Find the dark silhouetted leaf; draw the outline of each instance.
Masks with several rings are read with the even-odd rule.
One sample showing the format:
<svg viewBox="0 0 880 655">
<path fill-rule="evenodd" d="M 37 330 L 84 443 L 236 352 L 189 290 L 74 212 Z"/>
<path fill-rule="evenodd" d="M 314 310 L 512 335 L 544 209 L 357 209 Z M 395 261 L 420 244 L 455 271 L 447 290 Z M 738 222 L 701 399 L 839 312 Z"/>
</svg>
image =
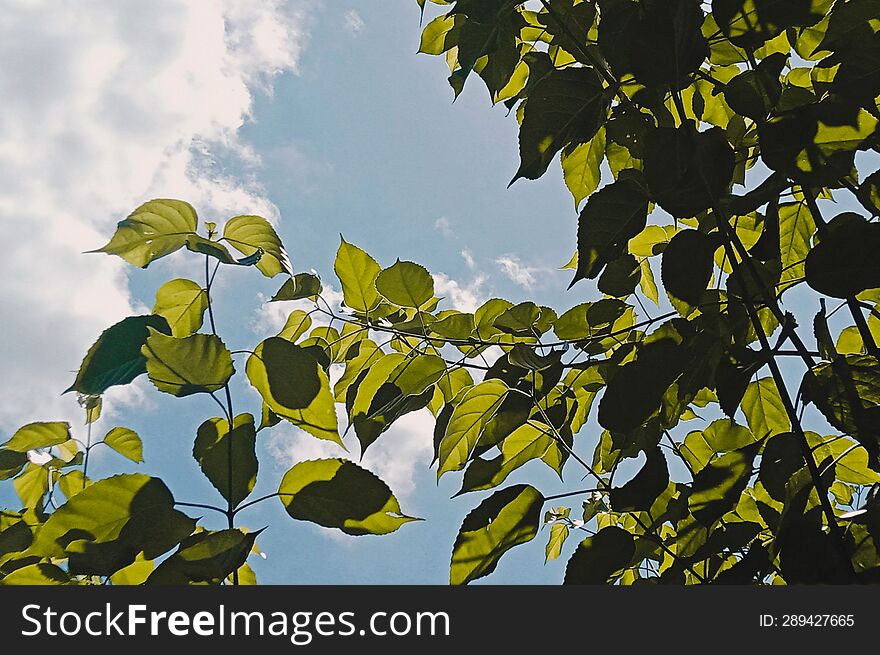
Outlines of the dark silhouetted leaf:
<svg viewBox="0 0 880 655">
<path fill-rule="evenodd" d="M 610 500 L 612 511 L 619 512 L 646 511 L 650 509 L 659 496 L 665 491 L 669 483 L 669 473 L 665 456 L 659 446 L 646 452 L 646 461 L 644 465 L 634 477 L 621 487 L 612 488 L 610 492 Z"/>
<path fill-rule="evenodd" d="M 580 279 L 597 277 L 606 264 L 624 253 L 628 240 L 640 232 L 645 226 L 647 218 L 648 200 L 641 174 L 637 171 L 621 172 L 617 181 L 604 187 L 589 197 L 578 219 L 578 267 L 570 286 Z"/>
<path fill-rule="evenodd" d="M 828 229 L 819 244 L 810 251 L 806 258 L 805 267 L 806 279 L 811 288 L 826 295 L 838 298 L 852 297 L 866 289 L 880 287 L 880 266 L 877 261 L 877 254 L 880 250 L 880 224 L 868 223 L 857 214 L 845 213 L 837 216 L 828 224 Z"/>
<path fill-rule="evenodd" d="M 658 128 L 647 133 L 644 166 L 645 179 L 652 199 L 674 217 L 691 217 L 712 207 L 727 190 L 732 180 L 734 168 L 734 153 L 722 129 L 716 127 L 703 132 L 697 132 L 692 125 L 687 124 L 677 128 Z"/>
<path fill-rule="evenodd" d="M 675 235 L 664 250 L 662 256 L 661 277 L 667 293 L 694 306 L 698 306 L 711 278 L 713 269 L 713 256 L 715 245 L 710 237 L 696 230 L 682 230 Z"/>
<path fill-rule="evenodd" d="M 565 575 L 564 585 L 593 585 L 606 584 L 621 570 L 631 565 L 636 552 L 635 542 L 631 534 L 625 530 L 616 526 L 607 526 L 594 535 L 585 539 L 579 546 L 568 562 Z"/>
<path fill-rule="evenodd" d="M 160 564 L 146 580 L 147 585 L 219 584 L 242 566 L 250 553 L 259 532 L 245 533 L 235 528 L 217 531 L 205 531 L 194 534 L 182 542 L 178 550 Z"/>
<path fill-rule="evenodd" d="M 513 181 L 521 178 L 536 179 L 543 175 L 555 155 L 569 143 L 585 143 L 591 140 L 605 119 L 607 110 L 607 100 L 598 74 L 590 67 L 555 69 L 536 84 L 529 94 L 524 113 L 519 138 L 521 164 Z"/>
<path fill-rule="evenodd" d="M 221 418 L 212 418 L 202 423 L 197 432 L 193 450 L 193 455 L 205 475 L 222 496 L 235 507 L 250 494 L 256 482 L 258 465 L 255 449 L 256 436 L 254 418 L 251 414 L 241 414 L 235 417 L 233 428 L 230 432 L 228 420 Z"/>
<path fill-rule="evenodd" d="M 86 395 L 102 395 L 110 386 L 127 384 L 146 371 L 146 359 L 141 350 L 150 335 L 150 328 L 166 334 L 172 333 L 165 317 L 151 315 L 125 318 L 103 332 L 89 350 L 82 362 L 74 382 L 67 391 L 73 390 Z"/>
</svg>

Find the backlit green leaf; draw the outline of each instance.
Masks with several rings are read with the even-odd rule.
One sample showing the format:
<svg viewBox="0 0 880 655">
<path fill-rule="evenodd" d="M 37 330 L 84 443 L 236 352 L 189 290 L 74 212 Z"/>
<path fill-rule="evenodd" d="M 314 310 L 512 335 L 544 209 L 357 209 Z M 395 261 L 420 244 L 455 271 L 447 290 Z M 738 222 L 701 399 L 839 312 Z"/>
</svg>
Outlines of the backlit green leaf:
<svg viewBox="0 0 880 655">
<path fill-rule="evenodd" d="M 564 584 L 605 584 L 624 568 L 630 565 L 635 554 L 635 543 L 631 533 L 619 527 L 609 526 L 603 528 L 596 534 L 584 540 L 569 560 L 566 570 Z"/>
<path fill-rule="evenodd" d="M 46 448 L 66 442 L 71 438 L 69 424 L 65 422 L 34 422 L 26 425 L 18 429 L 9 440 L 0 446 L 7 451 L 25 452 L 35 449 Z"/>
<path fill-rule="evenodd" d="M 97 251 L 120 256 L 132 265 L 145 268 L 153 261 L 174 252 L 185 245 L 188 237 L 195 233 L 198 221 L 196 213 L 192 206 L 183 201 L 170 199 L 156 199 L 144 203 L 117 225 L 117 229 L 110 242 Z"/>
<path fill-rule="evenodd" d="M 109 447 L 122 455 L 135 462 L 143 462 L 143 448 L 141 439 L 133 430 L 122 427 L 115 427 L 108 432 L 103 441 Z"/>
<path fill-rule="evenodd" d="M 416 308 L 422 307 L 433 298 L 434 292 L 433 279 L 425 268 L 415 263 L 398 260 L 394 265 L 381 271 L 376 277 L 375 284 L 377 291 L 390 302 L 401 307 Z"/>
<path fill-rule="evenodd" d="M 182 397 L 197 393 L 211 393 L 222 389 L 234 373 L 231 355 L 218 336 L 212 335 L 196 334 L 183 338 L 175 338 L 151 329 L 150 335 L 141 351 L 147 361 L 146 368 L 149 377 L 158 390 L 175 396 Z"/>
<path fill-rule="evenodd" d="M 397 500 L 385 483 L 371 472 L 347 460 L 337 458 L 304 461 L 296 465 L 286 473 L 279 487 L 279 496 L 289 515 L 294 519 L 310 521 L 326 527 L 336 528 L 349 535 L 386 534 L 395 531 L 404 524 L 418 519 L 404 515 Z"/>
<path fill-rule="evenodd" d="M 194 521 L 174 509 L 174 499 L 162 480 L 139 474 L 116 475 L 92 484 L 53 513 L 38 532 L 30 552 L 53 558 L 68 558 L 71 572 L 99 575 L 109 575 L 134 562 L 141 550 L 149 560 L 164 553 L 190 534 L 194 526 Z"/>
<path fill-rule="evenodd" d="M 202 287 L 193 281 L 185 279 L 176 279 L 166 283 L 157 291 L 156 302 L 153 309 L 153 314 L 164 317 L 170 326 L 172 337 L 186 337 L 198 331 L 202 325 L 204 313 L 208 306 L 208 296 Z"/>
<path fill-rule="evenodd" d="M 281 241 L 272 225 L 265 219 L 258 216 L 245 215 L 234 217 L 227 222 L 224 228 L 224 240 L 246 256 L 253 255 L 259 251 L 263 252 L 255 266 L 267 277 L 272 277 L 280 273 L 292 274 L 290 263 Z"/>
<path fill-rule="evenodd" d="M 493 416 L 509 392 L 507 385 L 499 380 L 487 380 L 476 385 L 466 392 L 460 403 L 455 407 L 439 447 L 439 459 L 438 478 L 445 472 L 463 469 L 469 458 L 485 425 Z"/>
<path fill-rule="evenodd" d="M 356 312 L 366 313 L 375 309 L 380 302 L 381 298 L 376 288 L 376 279 L 381 270 L 379 264 L 366 252 L 342 239 L 335 260 L 334 269 L 341 283 L 345 305 Z"/>
<path fill-rule="evenodd" d="M 246 372 L 251 385 L 258 391 L 271 411 L 316 437 L 342 444 L 338 432 L 334 400 L 327 375 L 310 352 L 279 337 L 273 337 L 259 344 L 247 361 Z"/>
<path fill-rule="evenodd" d="M 513 547 L 531 541 L 538 532 L 544 498 L 534 487 L 527 485 L 515 485 L 494 493 L 466 516 L 463 522 L 453 548 L 450 572 L 450 582 L 454 585 L 463 585 L 493 572 L 502 556 Z"/>
</svg>

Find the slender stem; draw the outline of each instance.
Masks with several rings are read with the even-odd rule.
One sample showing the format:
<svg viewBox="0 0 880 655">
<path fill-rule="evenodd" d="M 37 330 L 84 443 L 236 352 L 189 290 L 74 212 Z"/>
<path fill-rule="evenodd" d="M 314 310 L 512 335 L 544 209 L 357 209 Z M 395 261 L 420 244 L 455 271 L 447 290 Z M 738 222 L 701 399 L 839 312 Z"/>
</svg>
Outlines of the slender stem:
<svg viewBox="0 0 880 655">
<path fill-rule="evenodd" d="M 785 410 L 798 441 L 830 529 L 845 561 L 849 563 L 850 570 L 852 573 L 852 562 L 846 547 L 844 535 L 837 521 L 828 496 L 829 490 L 823 482 L 801 423 L 800 418 L 793 404 L 785 383 L 784 377 L 773 355 L 773 351 L 751 298 L 743 297 L 744 303 L 751 322 L 760 342 L 762 351 L 767 355 L 770 370 Z M 716 211 L 718 228 L 722 236 L 723 246 L 727 251 L 733 267 L 739 270 L 740 265 L 734 256 L 730 228 L 725 217 Z M 755 273 L 754 278 L 756 283 L 760 283 L 760 279 Z M 750 261 L 746 252 L 742 261 Z M 740 270 L 737 275 L 742 275 Z"/>
<path fill-rule="evenodd" d="M 206 504 L 175 501 L 173 505 L 184 507 L 188 507 L 206 509 L 214 511 L 225 515 L 227 510 Z"/>
<path fill-rule="evenodd" d="M 226 404 L 226 411 L 228 419 L 227 452 L 227 507 L 226 512 L 228 529 L 233 529 L 235 510 L 233 500 L 233 441 L 231 437 L 234 427 L 234 413 L 228 380 L 224 385 Z M 210 271 L 210 257 L 206 255 L 205 261 L 206 299 L 211 329 L 213 335 L 217 336 L 217 332 L 212 303 L 211 290 L 216 273 L 219 266 L 219 260 L 212 275 Z M 234 587 L 239 584 L 238 569 L 232 573 Z"/>
<path fill-rule="evenodd" d="M 599 491 L 598 489 L 585 489 L 581 490 L 553 495 L 544 497 L 544 501 L 546 502 L 578 495 L 583 495 L 594 492 Z"/>
<path fill-rule="evenodd" d="M 82 475 L 83 473 L 82 485 L 81 490 L 84 490 L 86 485 L 86 480 L 88 468 L 90 452 L 92 448 L 92 424 L 90 421 L 87 425 L 87 439 L 84 458 Z"/>
<path fill-rule="evenodd" d="M 291 494 L 280 492 L 275 492 L 263 496 L 253 500 L 246 503 L 241 504 L 235 509 L 235 513 L 240 512 L 247 508 L 257 504 L 271 498 L 277 497 L 288 496 L 292 496 L 295 494 Z"/>
</svg>

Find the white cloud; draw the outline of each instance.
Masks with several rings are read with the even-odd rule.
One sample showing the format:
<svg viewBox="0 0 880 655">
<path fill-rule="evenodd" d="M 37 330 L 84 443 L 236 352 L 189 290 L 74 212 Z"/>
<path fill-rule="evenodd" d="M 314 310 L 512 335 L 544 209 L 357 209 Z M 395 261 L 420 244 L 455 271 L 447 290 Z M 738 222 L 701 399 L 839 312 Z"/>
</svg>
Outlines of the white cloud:
<svg viewBox="0 0 880 655">
<path fill-rule="evenodd" d="M 532 289 L 536 283 L 536 276 L 541 269 L 524 265 L 517 256 L 508 254 L 497 258 L 495 261 L 499 266 L 502 273 L 512 281 L 527 290 Z"/>
<path fill-rule="evenodd" d="M 434 225 L 435 230 L 439 232 L 443 237 L 448 238 L 454 236 L 451 226 L 450 221 L 445 216 L 441 216 L 435 220 Z"/>
<path fill-rule="evenodd" d="M 459 252 L 467 267 L 471 270 L 476 270 L 476 262 L 472 252 L 466 248 Z"/>
<path fill-rule="evenodd" d="M 355 9 L 350 9 L 343 15 L 343 26 L 346 31 L 351 34 L 356 34 L 363 30 L 365 24 L 359 13 Z"/>
<path fill-rule="evenodd" d="M 48 0 L 11 0 L 0 14 L 0 60 L 0 92 L 5 102 L 0 118 L 0 222 L 7 237 L 0 266 L 0 301 L 3 305 L 0 394 L 0 428 L 10 429 L 27 420 L 80 416 L 72 397 L 58 398 L 58 392 L 66 386 L 86 349 L 102 329 L 134 310 L 123 262 L 114 257 L 80 254 L 105 243 L 116 222 L 143 200 L 158 196 L 182 197 L 192 202 L 204 217 L 215 218 L 245 211 L 277 219 L 277 209 L 267 200 L 253 172 L 259 158 L 239 139 L 238 130 L 250 117 L 254 91 L 269 91 L 277 74 L 294 70 L 305 39 L 305 18 L 299 4 L 273 0 L 256 3 L 239 0 L 191 2 L 184 0 L 96 0 L 64 4 Z M 234 160 L 251 173 L 235 180 L 218 172 L 215 159 Z"/>
<path fill-rule="evenodd" d="M 443 273 L 433 274 L 435 295 L 445 299 L 444 307 L 449 307 L 464 312 L 474 312 L 486 299 L 483 289 L 486 278 L 482 275 L 477 275 L 470 283 L 463 285 Z"/>
<path fill-rule="evenodd" d="M 417 470 L 429 468 L 433 454 L 433 438 L 434 420 L 427 408 L 403 416 L 399 419 L 369 447 L 359 464 L 379 476 L 391 489 L 400 502 L 404 513 L 417 514 L 411 500 L 416 487 Z M 305 460 L 336 457 L 355 459 L 357 453 L 347 452 L 338 445 L 331 442 L 317 439 L 287 424 L 273 428 L 268 444 L 271 453 L 280 466 L 286 468 Z M 345 413 L 342 405 L 336 405 L 341 432 L 345 425 Z M 326 534 L 329 538 L 348 540 L 345 535 L 336 530 L 327 530 Z M 359 448 L 353 434 L 346 440 L 349 448 Z"/>
</svg>

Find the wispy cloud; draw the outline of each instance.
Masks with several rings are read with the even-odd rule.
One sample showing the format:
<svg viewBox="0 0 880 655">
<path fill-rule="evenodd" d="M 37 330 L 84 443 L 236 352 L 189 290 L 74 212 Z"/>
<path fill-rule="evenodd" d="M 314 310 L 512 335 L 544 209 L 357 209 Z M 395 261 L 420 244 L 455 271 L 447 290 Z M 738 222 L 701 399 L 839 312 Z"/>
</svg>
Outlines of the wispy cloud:
<svg viewBox="0 0 880 655">
<path fill-rule="evenodd" d="M 472 270 L 476 270 L 476 262 L 474 257 L 472 253 L 469 249 L 465 248 L 460 253 L 467 267 Z"/>
<path fill-rule="evenodd" d="M 454 234 L 449 220 L 446 216 L 441 216 L 435 220 L 434 225 L 434 229 L 438 232 L 445 238 L 449 238 L 455 235 Z"/>
<path fill-rule="evenodd" d="M 531 290 L 535 285 L 537 281 L 537 276 L 541 270 L 540 268 L 528 266 L 522 263 L 520 259 L 514 255 L 507 254 L 497 258 L 495 261 L 504 275 L 513 282 L 527 290 Z"/>
<path fill-rule="evenodd" d="M 472 312 L 484 302 L 486 298 L 483 288 L 487 278 L 479 274 L 468 283 L 462 284 L 443 273 L 433 274 L 435 294 L 445 299 L 446 305 L 459 311 Z"/>
<path fill-rule="evenodd" d="M 355 9 L 351 9 L 346 11 L 343 17 L 343 26 L 346 32 L 352 34 L 356 34 L 360 32 L 364 29 L 365 24 L 359 13 Z"/>
</svg>

